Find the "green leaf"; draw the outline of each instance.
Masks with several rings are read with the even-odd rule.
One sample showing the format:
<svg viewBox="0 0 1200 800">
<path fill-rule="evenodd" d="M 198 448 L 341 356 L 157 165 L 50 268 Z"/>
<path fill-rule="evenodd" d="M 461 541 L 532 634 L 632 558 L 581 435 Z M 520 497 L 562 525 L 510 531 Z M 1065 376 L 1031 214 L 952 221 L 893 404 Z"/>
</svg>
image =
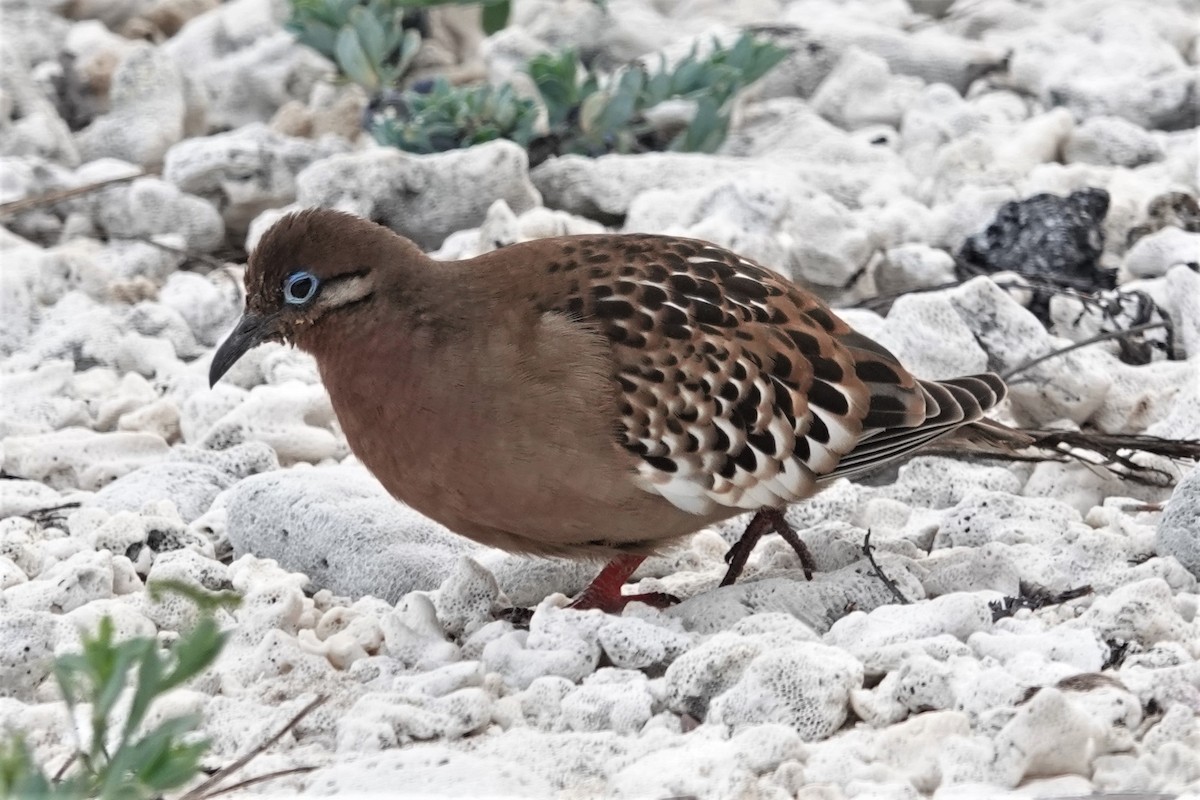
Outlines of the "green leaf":
<svg viewBox="0 0 1200 800">
<path fill-rule="evenodd" d="M 714 38 L 714 50 L 720 53 L 720 57 L 723 62 L 733 65 L 740 69 L 744 69 L 749 65 L 754 53 L 754 41 L 751 35 L 743 33 L 728 50 L 721 52 L 719 43 Z"/>
<path fill-rule="evenodd" d="M 485 3 L 482 10 L 482 26 L 485 33 L 489 36 L 503 29 L 507 26 L 511 11 L 511 5 L 509 0 L 500 0 L 500 2 Z"/>
<path fill-rule="evenodd" d="M 641 69 L 628 69 L 621 75 L 608 101 L 592 123 L 595 132 L 602 136 L 614 132 L 630 123 L 639 105 L 639 95 L 644 84 L 645 76 Z"/>
<path fill-rule="evenodd" d="M 312 21 L 317 21 L 327 24 L 340 25 L 340 21 L 330 22 L 330 0 L 295 0 L 291 4 L 291 20 L 298 23 L 306 23 Z"/>
<path fill-rule="evenodd" d="M 334 59 L 337 34 L 337 29 L 325 23 L 315 20 L 311 20 L 292 28 L 300 42 L 316 50 L 332 60 Z"/>
<path fill-rule="evenodd" d="M 210 591 L 194 584 L 175 579 L 159 579 L 148 584 L 148 590 L 152 599 L 159 603 L 166 595 L 177 595 L 191 601 L 202 613 L 210 614 L 221 608 L 232 609 L 240 606 L 241 598 L 235 591 Z"/>
<path fill-rule="evenodd" d="M 705 65 L 690 59 L 685 59 L 676 66 L 671 78 L 672 94 L 677 95 L 688 94 L 708 84 L 703 80 L 706 70 Z"/>
<path fill-rule="evenodd" d="M 181 737 L 195 729 L 200 721 L 199 715 L 184 715 L 166 720 L 141 739 L 130 750 L 129 769 L 142 785 L 158 790 L 172 788 L 184 782 L 196 773 L 199 760 L 210 744 L 203 740 L 186 744 L 180 741 Z"/>
<path fill-rule="evenodd" d="M 111 630 L 102 632 L 100 639 L 85 643 L 85 658 L 89 663 L 92 692 L 91 725 L 92 740 L 90 750 L 92 759 L 100 757 L 106 747 L 109 734 L 109 719 L 116 703 L 128 685 L 128 674 L 132 666 L 156 645 L 154 639 L 142 638 L 130 640 L 115 646 L 111 644 Z M 102 629 L 105 621 L 111 622 L 111 618 L 105 617 L 102 621 Z"/>
<path fill-rule="evenodd" d="M 405 136 L 401 141 L 406 145 L 405 149 L 411 152 L 422 154 L 426 154 L 434 152 L 433 144 L 425 130 L 418 128 L 407 128 L 405 131 Z"/>
<path fill-rule="evenodd" d="M 324 19 L 331 24 L 341 28 L 349 14 L 351 9 L 360 3 L 360 0 L 321 0 L 318 5 L 326 10 Z"/>
<path fill-rule="evenodd" d="M 203 610 L 199 624 L 182 636 L 169 654 L 164 654 L 155 638 L 139 637 L 117 643 L 113 621 L 104 616 L 94 634 L 84 634 L 81 653 L 64 655 L 55 660 L 55 677 L 73 715 L 79 703 L 90 703 L 92 736 L 88 752 L 77 752 L 75 765 L 64 780 L 49 782 L 22 745 L 0 743 L 0 797 L 45 798 L 49 800 L 81 800 L 85 797 L 116 800 L 152 798 L 188 782 L 199 772 L 199 761 L 208 746 L 205 741 L 181 741 L 200 721 L 195 715 L 168 719 L 149 733 L 134 739 L 155 698 L 201 672 L 215 659 L 226 639 L 210 612 L 236 602 L 236 597 L 195 588 L 156 584 L 150 593 L 173 592 L 195 597 Z M 112 714 L 120 698 L 131 688 L 130 708 L 119 739 L 114 744 Z"/>
<path fill-rule="evenodd" d="M 164 691 L 175 687 L 198 675 L 214 661 L 226 642 L 228 634 L 220 631 L 216 622 L 210 617 L 203 617 L 191 632 L 177 641 L 172 649 L 175 665 L 162 681 Z"/>
<path fill-rule="evenodd" d="M 414 29 L 409 29 L 404 32 L 398 55 L 392 70 L 395 76 L 393 83 L 407 72 L 422 46 L 422 40 L 418 31 Z"/>
<path fill-rule="evenodd" d="M 92 713 L 93 717 L 109 715 L 127 684 L 129 669 L 155 644 L 153 639 L 140 638 L 130 640 L 114 646 L 102 654 L 94 650 L 86 655 L 94 671 L 92 676 L 95 681 Z"/>
<path fill-rule="evenodd" d="M 35 762 L 23 736 L 17 734 L 4 743 L 0 743 L 0 797 L 10 798 L 38 798 L 51 796 L 51 785 L 49 779 Z"/>
<path fill-rule="evenodd" d="M 651 107 L 656 105 L 671 96 L 672 85 L 671 74 L 665 71 L 665 59 L 660 59 L 659 70 L 647 78 L 643 91 L 644 107 Z"/>
<path fill-rule="evenodd" d="M 103 797 L 118 797 L 124 795 L 130 783 L 145 783 L 145 777 L 166 769 L 163 762 L 170 758 L 180 736 L 193 730 L 199 723 L 198 715 L 184 715 L 166 720 L 133 744 L 124 747 L 114 754 L 101 788 Z"/>
<path fill-rule="evenodd" d="M 339 32 L 336 43 L 335 51 L 338 64 L 343 73 L 354 82 L 371 92 L 377 91 L 380 85 L 380 79 L 362 47 L 356 32 L 352 27 L 345 27 Z"/>
<path fill-rule="evenodd" d="M 725 139 L 729 121 L 727 115 L 722 113 L 717 103 L 711 98 L 701 98 L 697 103 L 696 112 L 690 125 L 674 139 L 669 147 L 669 150 L 691 152 L 714 152 Z"/>
<path fill-rule="evenodd" d="M 71 709 L 83 700 L 83 688 L 81 684 L 81 678 L 86 675 L 87 665 L 82 656 L 73 654 L 60 656 L 56 661 L 54 667 L 54 674 L 64 700 Z"/>
<path fill-rule="evenodd" d="M 387 55 L 386 44 L 386 35 L 379 20 L 362 6 L 351 8 L 348 16 L 349 22 L 357 35 L 358 40 L 366 57 L 376 73 L 380 71 Z"/>
<path fill-rule="evenodd" d="M 162 759 L 141 772 L 139 776 L 143 784 L 158 791 L 162 791 L 182 786 L 200 771 L 200 762 L 210 745 L 209 740 L 202 740 L 193 743 L 175 744 Z"/>
<path fill-rule="evenodd" d="M 385 109 L 375 113 L 367 126 L 378 143 L 418 153 L 439 152 L 504 137 L 523 143 L 529 142 L 537 114 L 533 101 L 519 98 L 507 87 L 495 88 L 487 85 L 470 87 L 453 87 L 445 79 L 438 79 L 427 93 L 405 91 Z"/>
<path fill-rule="evenodd" d="M 156 648 L 146 653 L 142 658 L 139 666 L 136 685 L 127 720 L 123 730 L 122 739 L 125 742 L 141 723 L 152 701 L 165 690 L 162 684 L 163 664 L 161 657 Z"/>
<path fill-rule="evenodd" d="M 533 79 L 547 109 L 548 123 L 552 129 L 563 125 L 573 109 L 581 102 L 581 89 L 578 83 L 578 56 L 573 50 L 566 50 L 556 56 L 550 53 L 542 54 L 530 60 L 527 70 Z"/>
</svg>

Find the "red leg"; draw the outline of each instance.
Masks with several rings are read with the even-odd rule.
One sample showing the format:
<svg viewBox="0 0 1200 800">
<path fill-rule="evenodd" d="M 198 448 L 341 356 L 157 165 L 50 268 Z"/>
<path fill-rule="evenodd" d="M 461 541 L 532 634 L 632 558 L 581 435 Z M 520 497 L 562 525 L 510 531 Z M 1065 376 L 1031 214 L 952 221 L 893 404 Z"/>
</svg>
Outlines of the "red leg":
<svg viewBox="0 0 1200 800">
<path fill-rule="evenodd" d="M 622 595 L 622 588 L 628 579 L 646 557 L 641 555 L 623 555 L 612 559 L 599 574 L 568 607 L 580 610 L 599 609 L 607 613 L 616 613 L 622 611 L 627 603 L 635 601 L 643 602 L 656 607 L 664 608 L 678 602 L 678 598 L 662 593 L 651 593 Z"/>
</svg>

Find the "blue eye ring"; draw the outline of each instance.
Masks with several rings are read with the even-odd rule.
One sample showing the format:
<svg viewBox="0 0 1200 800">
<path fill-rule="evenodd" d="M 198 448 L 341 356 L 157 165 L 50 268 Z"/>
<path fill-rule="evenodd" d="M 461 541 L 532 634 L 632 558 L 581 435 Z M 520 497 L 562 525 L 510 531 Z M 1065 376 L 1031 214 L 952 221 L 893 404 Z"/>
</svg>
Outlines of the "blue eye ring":
<svg viewBox="0 0 1200 800">
<path fill-rule="evenodd" d="M 316 276 L 309 272 L 301 270 L 293 273 L 286 279 L 283 290 L 284 301 L 292 305 L 302 305 L 310 301 L 316 295 L 320 282 Z"/>
</svg>

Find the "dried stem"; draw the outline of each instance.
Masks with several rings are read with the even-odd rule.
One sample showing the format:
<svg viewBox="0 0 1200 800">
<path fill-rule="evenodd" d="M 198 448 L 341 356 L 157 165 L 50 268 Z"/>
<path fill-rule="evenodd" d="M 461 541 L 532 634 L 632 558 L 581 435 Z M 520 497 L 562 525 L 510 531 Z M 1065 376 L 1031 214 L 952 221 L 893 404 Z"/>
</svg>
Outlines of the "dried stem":
<svg viewBox="0 0 1200 800">
<path fill-rule="evenodd" d="M 1005 373 L 1001 377 L 1011 385 L 1010 379 L 1014 376 L 1026 371 L 1039 364 L 1089 345 L 1108 340 L 1127 337 L 1150 330 L 1167 327 L 1168 322 L 1159 322 L 1147 323 L 1126 329 L 1103 333 L 1050 352 L 1028 361 Z"/>
<path fill-rule="evenodd" d="M 222 269 L 229 265 L 226 262 L 203 253 L 162 243 L 144 235 L 130 235 L 109 233 L 108 238 L 113 240 L 136 241 L 147 244 L 186 259 L 202 263 L 214 269 Z"/>
<path fill-rule="evenodd" d="M 60 783 L 69 768 L 74 764 L 78 757 L 79 754 L 77 750 L 71 754 L 62 765 L 55 774 L 52 779 L 52 784 L 56 784 Z"/>
<path fill-rule="evenodd" d="M 1066 281 L 1057 281 L 1030 275 L 1020 275 L 1018 280 L 992 279 L 995 284 L 1004 289 L 1022 289 L 1030 291 L 1044 290 L 1077 297 L 1082 301 L 1095 302 L 1094 293 L 1079 285 Z M 884 307 L 902 297 L 912 294 L 920 294 L 956 288 L 964 284 L 962 279 L 955 280 L 929 286 L 911 288 L 887 293 L 882 293 L 855 303 L 847 307 L 871 310 Z M 972 277 L 985 273 L 975 272 Z"/>
<path fill-rule="evenodd" d="M 934 447 L 922 450 L 920 455 L 938 455 L 960 459 L 976 459 L 1017 462 L 1076 462 L 1090 467 L 1103 469 L 1123 479 L 1149 486 L 1168 487 L 1174 482 L 1174 477 L 1162 469 L 1137 462 L 1132 458 L 1138 453 L 1160 456 L 1175 461 L 1200 461 L 1200 439 L 1183 440 L 1136 434 L 1114 434 L 1095 431 L 1025 429 L 1013 429 L 1014 434 L 1029 436 L 1028 440 L 1016 445 L 1020 450 L 1007 450 L 1002 446 L 971 449 L 972 442 L 960 443 L 952 440 L 948 446 Z"/>
<path fill-rule="evenodd" d="M 878 294 L 874 296 L 857 302 L 849 306 L 849 308 L 872 310 L 884 307 L 902 297 L 912 294 L 919 294 L 955 288 L 961 285 L 961 281 L 956 280 L 930 286 L 913 288 L 894 292 Z"/>
<path fill-rule="evenodd" d="M 327 697 L 319 696 L 308 704 L 274 735 L 228 765 L 220 769 L 206 780 L 182 796 L 179 800 L 199 800 L 211 796 L 218 784 L 275 744 L 309 714 L 326 701 Z"/>
<path fill-rule="evenodd" d="M 1094 431 L 1025 431 L 1035 437 L 1034 447 L 1063 452 L 1066 456 L 1085 463 L 1093 463 L 1126 478 L 1145 485 L 1168 486 L 1173 482 L 1172 476 L 1160 469 L 1137 463 L 1132 457 L 1138 452 L 1161 456 L 1174 460 L 1200 460 L 1200 439 L 1180 440 L 1133 434 L 1111 434 Z M 1090 451 L 1102 457 L 1101 461 L 1091 462 L 1074 453 L 1062 450 L 1062 446 Z"/>
<path fill-rule="evenodd" d="M 314 771 L 318 767 L 312 766 L 304 766 L 274 771 L 240 781 L 230 785 L 204 794 L 201 798 L 211 798 L 257 784 L 294 774 L 301 774 Z"/>
<path fill-rule="evenodd" d="M 58 190 L 34 197 L 0 204 L 0 216 L 10 215 L 91 193 L 119 183 L 123 183 L 156 173 L 148 171 L 140 171 L 131 175 L 108 179 L 68 189 Z"/>
<path fill-rule="evenodd" d="M 875 574 L 891 592 L 896 599 L 901 604 L 909 604 L 912 602 L 905 597 L 896 584 L 882 569 L 876 561 L 873 555 L 874 548 L 870 546 L 870 540 L 871 532 L 869 528 L 865 535 L 862 549 L 870 564 Z"/>
</svg>

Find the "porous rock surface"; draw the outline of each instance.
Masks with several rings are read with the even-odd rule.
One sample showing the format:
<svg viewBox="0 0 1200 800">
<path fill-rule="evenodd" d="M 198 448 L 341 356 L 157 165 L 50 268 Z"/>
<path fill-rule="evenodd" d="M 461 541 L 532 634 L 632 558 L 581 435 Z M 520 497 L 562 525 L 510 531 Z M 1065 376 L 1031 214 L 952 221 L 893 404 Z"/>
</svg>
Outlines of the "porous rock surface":
<svg viewBox="0 0 1200 800">
<path fill-rule="evenodd" d="M 1200 793 L 1200 468 L 1157 462 L 1179 486 L 1150 488 L 1076 465 L 975 463 L 926 455 L 861 485 L 842 481 L 788 512 L 820 568 L 809 583 L 786 544 L 765 538 L 736 586 L 716 587 L 744 517 L 701 532 L 641 567 L 638 588 L 684 598 L 666 612 L 632 604 L 621 617 L 564 608 L 598 566 L 525 558 L 479 547 L 398 504 L 354 461 L 309 357 L 274 345 L 250 352 L 214 390 L 206 385 L 210 352 L 240 313 L 241 267 L 210 256 L 253 243 L 288 208 L 335 206 L 385 222 L 443 258 L 465 258 L 520 239 L 607 230 L 676 233 L 717 241 L 815 288 L 924 377 L 1022 369 L 998 418 L 1013 423 L 1200 438 L 1200 216 L 1196 210 L 1200 16 L 1191 0 L 1086 0 L 1070 3 L 789 0 L 668 4 L 634 0 L 522 0 L 507 28 L 482 41 L 478 59 L 493 81 L 528 82 L 518 66 L 543 48 L 582 47 L 599 67 L 682 56 L 696 43 L 755 25 L 792 54 L 741 100 L 720 153 L 553 158 L 530 171 L 524 151 L 506 141 L 430 157 L 379 149 L 352 124 L 363 99 L 282 28 L 286 4 L 264 1 L 70 4 L 0 0 L 0 204 L 114 179 L 103 189 L 5 213 L 0 238 L 0 736 L 22 730 L 41 764 L 62 765 L 74 740 L 50 671 L 106 615 L 119 635 L 172 637 L 196 619 L 188 603 L 150 600 L 144 585 L 165 577 L 244 596 L 240 607 L 219 617 L 232 639 L 210 671 L 161 701 L 161 713 L 201 713 L 212 769 L 232 762 L 320 694 L 328 703 L 259 759 L 257 772 L 315 767 L 237 794 L 426 797 L 987 798 Z M 1055 270 L 1117 282 L 1116 315 L 1068 296 L 1037 302 L 1033 278 Z M 1136 358 L 1108 340 L 1024 369 L 1040 355 L 1111 329 L 1112 322 L 1169 321 L 1173 335 L 1147 340 Z M 1052 593 L 1090 585 L 1092 592 L 1062 604 L 1000 616 L 994 610 L 1035 584 Z M 852 307 L 878 293 L 909 292 L 892 304 Z M 526 628 L 501 611 L 515 605 L 534 608 Z M 983 274 L 951 287 L 965 260 Z"/>
</svg>

